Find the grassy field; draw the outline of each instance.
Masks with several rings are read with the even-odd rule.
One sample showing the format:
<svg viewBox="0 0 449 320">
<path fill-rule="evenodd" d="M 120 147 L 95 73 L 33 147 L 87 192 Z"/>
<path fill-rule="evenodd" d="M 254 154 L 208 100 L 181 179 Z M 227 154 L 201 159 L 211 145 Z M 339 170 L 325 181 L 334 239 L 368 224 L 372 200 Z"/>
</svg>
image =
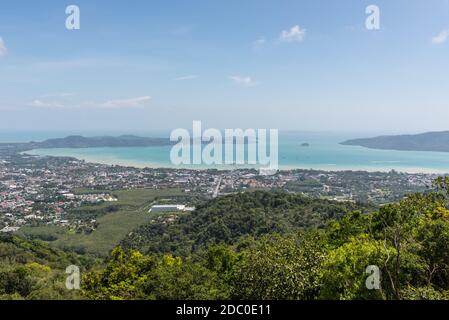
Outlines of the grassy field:
<svg viewBox="0 0 449 320">
<path fill-rule="evenodd" d="M 106 256 L 112 248 L 118 244 L 127 234 L 137 227 L 148 222 L 154 218 L 154 214 L 148 213 L 149 208 L 154 201 L 158 199 L 162 199 L 184 195 L 181 189 L 152 190 L 154 189 L 140 189 L 136 190 L 124 190 L 111 192 L 119 201 L 109 204 L 100 204 L 97 209 L 103 208 L 108 205 L 115 206 L 119 206 L 117 211 L 100 216 L 97 220 L 99 224 L 98 228 L 90 234 L 72 232 L 66 227 L 57 226 L 23 227 L 18 233 L 28 237 L 44 239 L 50 237 L 53 239 L 47 243 L 60 248 L 73 249 L 80 252 L 85 252 L 101 256 Z"/>
</svg>

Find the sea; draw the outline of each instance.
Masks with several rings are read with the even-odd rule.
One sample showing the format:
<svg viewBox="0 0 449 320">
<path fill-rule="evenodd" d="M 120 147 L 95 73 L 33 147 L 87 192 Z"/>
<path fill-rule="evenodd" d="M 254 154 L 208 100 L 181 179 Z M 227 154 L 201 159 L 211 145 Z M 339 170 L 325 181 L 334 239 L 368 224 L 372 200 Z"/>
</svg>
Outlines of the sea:
<svg viewBox="0 0 449 320">
<path fill-rule="evenodd" d="M 378 150 L 355 146 L 347 146 L 339 144 L 347 139 L 371 137 L 379 134 L 372 133 L 303 132 L 280 131 L 279 136 L 279 168 L 287 170 L 294 169 L 311 169 L 331 171 L 358 170 L 374 172 L 378 171 L 382 172 L 394 170 L 401 172 L 418 173 L 449 173 L 449 153 L 441 152 Z M 190 165 L 174 166 L 170 160 L 171 145 L 151 147 L 78 148 L 46 149 L 29 150 L 25 153 L 40 156 L 55 156 L 72 157 L 94 163 L 139 167 L 164 168 L 183 168 L 204 169 L 208 168 L 229 169 L 249 166 Z M 17 142 L 40 141 L 50 138 L 59 138 L 75 134 L 87 136 L 111 135 L 115 136 L 126 133 L 112 132 L 19 132 L 0 132 L 0 142 Z M 135 135 L 151 137 L 169 137 L 169 132 L 136 132 Z"/>
</svg>

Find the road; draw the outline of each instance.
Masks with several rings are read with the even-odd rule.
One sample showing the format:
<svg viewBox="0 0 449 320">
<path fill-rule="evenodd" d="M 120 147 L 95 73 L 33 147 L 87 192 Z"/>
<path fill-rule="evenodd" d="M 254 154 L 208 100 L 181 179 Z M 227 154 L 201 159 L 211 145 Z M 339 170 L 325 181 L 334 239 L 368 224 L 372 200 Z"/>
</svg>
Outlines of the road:
<svg viewBox="0 0 449 320">
<path fill-rule="evenodd" d="M 222 176 L 220 176 L 218 180 L 218 181 L 217 185 L 215 189 L 212 197 L 215 198 L 217 197 L 219 193 L 219 189 L 222 181 Z"/>
</svg>

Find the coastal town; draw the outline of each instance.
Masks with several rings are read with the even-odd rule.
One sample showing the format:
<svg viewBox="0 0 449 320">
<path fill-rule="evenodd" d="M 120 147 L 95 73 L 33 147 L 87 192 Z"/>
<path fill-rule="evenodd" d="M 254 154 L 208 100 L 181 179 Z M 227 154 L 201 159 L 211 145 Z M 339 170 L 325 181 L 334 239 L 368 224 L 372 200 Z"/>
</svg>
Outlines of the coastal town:
<svg viewBox="0 0 449 320">
<path fill-rule="evenodd" d="M 0 156 L 0 231 L 4 233 L 17 232 L 22 226 L 51 225 L 58 225 L 81 229 L 95 230 L 97 221 L 89 216 L 83 217 L 71 214 L 75 208 L 118 201 L 113 192 L 119 190 L 129 190 L 150 189 L 161 190 L 171 188 L 180 189 L 187 199 L 191 199 L 189 206 L 195 206 L 195 199 L 210 199 L 232 193 L 250 190 L 278 190 L 303 194 L 312 197 L 340 201 L 365 202 L 380 205 L 395 201 L 409 193 L 424 191 L 432 187 L 432 180 L 436 178 L 436 174 L 384 172 L 346 171 L 331 172 L 316 170 L 292 170 L 280 171 L 273 175 L 259 175 L 255 169 L 223 170 L 204 170 L 137 168 L 90 163 L 72 158 L 54 157 L 40 157 L 11 152 L 2 152 Z"/>
</svg>

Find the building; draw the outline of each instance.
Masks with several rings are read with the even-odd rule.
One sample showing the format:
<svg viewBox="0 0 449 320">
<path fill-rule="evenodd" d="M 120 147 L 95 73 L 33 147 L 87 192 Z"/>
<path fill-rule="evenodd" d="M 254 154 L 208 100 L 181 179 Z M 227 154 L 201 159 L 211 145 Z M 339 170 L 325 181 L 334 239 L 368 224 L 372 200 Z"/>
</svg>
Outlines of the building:
<svg viewBox="0 0 449 320">
<path fill-rule="evenodd" d="M 196 209 L 193 207 L 187 207 L 184 205 L 174 204 L 172 205 L 155 205 L 150 208 L 149 212 L 168 212 L 187 211 L 192 211 Z"/>
<path fill-rule="evenodd" d="M 0 230 L 0 232 L 5 233 L 12 233 L 17 231 L 21 228 L 19 227 L 11 227 L 7 226 Z"/>
</svg>

